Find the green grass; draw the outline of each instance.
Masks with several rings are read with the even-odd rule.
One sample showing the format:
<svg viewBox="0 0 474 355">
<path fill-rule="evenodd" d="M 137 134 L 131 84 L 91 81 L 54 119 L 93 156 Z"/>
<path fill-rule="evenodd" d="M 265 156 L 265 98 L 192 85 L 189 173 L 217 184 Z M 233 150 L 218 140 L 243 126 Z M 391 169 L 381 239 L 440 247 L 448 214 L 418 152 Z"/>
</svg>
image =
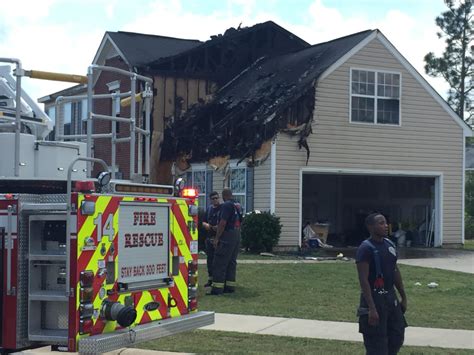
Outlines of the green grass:
<svg viewBox="0 0 474 355">
<path fill-rule="evenodd" d="M 474 250 L 474 239 L 466 239 L 464 244 L 463 249 L 468 250 Z"/>
<path fill-rule="evenodd" d="M 365 354 L 364 348 L 362 343 L 353 342 L 300 338 L 265 335 L 259 335 L 228 332 L 197 330 L 170 337 L 163 338 L 155 341 L 140 344 L 138 348 L 164 351 L 187 352 L 201 354 L 335 354 L 360 355 Z M 426 347 L 413 347 L 403 346 L 399 354 L 404 355 L 421 355 L 428 354 L 439 355 L 472 354 L 471 350 L 446 349 Z"/>
<path fill-rule="evenodd" d="M 213 297 L 204 295 L 205 291 L 202 286 L 207 279 L 205 266 L 200 269 L 199 306 L 200 310 L 210 310 L 223 313 L 243 314 L 325 320 L 357 322 L 355 311 L 359 301 L 359 288 L 356 269 L 353 262 L 336 262 L 334 263 L 308 264 L 297 263 L 291 264 L 242 264 L 238 266 L 238 288 L 235 294 Z M 410 326 L 467 329 L 473 330 L 472 314 L 474 314 L 474 285 L 472 275 L 456 272 L 400 265 L 409 302 L 409 307 L 406 317 Z M 425 285 L 433 281 L 441 285 L 433 290 Z M 423 286 L 415 286 L 415 282 L 420 282 Z"/>
</svg>

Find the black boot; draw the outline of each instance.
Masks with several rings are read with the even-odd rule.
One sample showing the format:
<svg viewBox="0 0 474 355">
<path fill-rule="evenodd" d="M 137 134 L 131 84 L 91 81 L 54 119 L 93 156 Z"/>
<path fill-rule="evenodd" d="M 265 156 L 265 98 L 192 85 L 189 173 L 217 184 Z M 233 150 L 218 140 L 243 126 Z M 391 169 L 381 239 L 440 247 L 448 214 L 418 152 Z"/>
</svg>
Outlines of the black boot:
<svg viewBox="0 0 474 355">
<path fill-rule="evenodd" d="M 204 286 L 205 288 L 212 287 L 212 280 L 208 280 L 206 284 Z"/>
<path fill-rule="evenodd" d="M 234 293 L 235 291 L 235 287 L 231 286 L 225 286 L 223 292 L 226 293 Z"/>
<path fill-rule="evenodd" d="M 224 293 L 224 289 L 222 288 L 211 287 L 213 288 L 208 292 L 207 291 L 206 295 L 222 295 Z"/>
</svg>

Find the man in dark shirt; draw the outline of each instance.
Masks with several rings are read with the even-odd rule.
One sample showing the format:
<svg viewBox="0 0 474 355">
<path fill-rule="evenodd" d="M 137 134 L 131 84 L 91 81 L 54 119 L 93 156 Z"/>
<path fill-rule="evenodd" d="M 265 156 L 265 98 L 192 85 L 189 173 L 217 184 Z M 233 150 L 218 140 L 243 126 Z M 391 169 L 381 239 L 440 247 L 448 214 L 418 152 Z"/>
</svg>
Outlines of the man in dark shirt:
<svg viewBox="0 0 474 355">
<path fill-rule="evenodd" d="M 388 227 L 385 217 L 378 213 L 372 213 L 366 219 L 366 225 L 370 233 L 370 238 L 364 241 L 357 250 L 356 259 L 357 267 L 362 294 L 358 311 L 359 321 L 359 331 L 363 336 L 367 355 L 391 355 L 397 354 L 403 343 L 406 323 L 403 313 L 407 310 L 407 300 L 400 272 L 396 264 L 397 260 L 397 253 L 394 244 L 386 238 Z M 395 288 L 399 291 L 401 301 L 397 299 Z"/>
<path fill-rule="evenodd" d="M 219 221 L 219 217 L 221 204 L 220 204 L 218 192 L 214 191 L 209 195 L 211 203 L 206 212 L 205 216 L 203 220 L 203 226 L 207 233 L 205 241 L 206 252 L 207 256 L 208 281 L 203 287 L 208 287 L 212 286 L 213 275 L 212 274 L 212 269 L 215 250 L 214 245 L 214 239 L 217 229 L 217 225 Z"/>
<path fill-rule="evenodd" d="M 212 289 L 209 295 L 219 295 L 225 292 L 230 293 L 235 292 L 237 259 L 240 243 L 240 226 L 242 215 L 240 204 L 233 199 L 232 191 L 227 188 L 223 190 L 222 195 L 224 202 L 221 206 L 219 224 L 218 222 L 216 235 L 214 240 L 215 250 L 213 266 L 213 280 Z"/>
</svg>

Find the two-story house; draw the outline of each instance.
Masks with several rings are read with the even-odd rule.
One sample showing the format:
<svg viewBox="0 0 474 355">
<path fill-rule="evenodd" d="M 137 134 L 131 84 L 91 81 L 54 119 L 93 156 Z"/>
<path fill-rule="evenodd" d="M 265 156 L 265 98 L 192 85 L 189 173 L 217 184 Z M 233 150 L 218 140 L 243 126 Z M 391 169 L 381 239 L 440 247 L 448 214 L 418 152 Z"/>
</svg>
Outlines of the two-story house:
<svg viewBox="0 0 474 355">
<path fill-rule="evenodd" d="M 165 159 L 189 159 L 191 175 L 205 169 L 215 191 L 229 185 L 247 210 L 269 210 L 279 216 L 283 225 L 280 247 L 295 247 L 300 244 L 301 230 L 304 223 L 317 221 L 329 224 L 330 243 L 356 245 L 364 238 L 363 220 L 369 212 L 377 210 L 387 215 L 392 225 L 396 224 L 409 231 L 415 245 L 460 244 L 464 237 L 464 153 L 465 137 L 472 135 L 471 130 L 379 30 L 369 30 L 289 53 L 263 58 L 247 68 L 218 91 L 211 102 L 195 107 L 174 122 L 165 135 L 166 149 L 163 153 Z"/>
<path fill-rule="evenodd" d="M 411 232 L 414 244 L 424 245 L 461 244 L 464 239 L 464 195 L 465 137 L 472 135 L 471 130 L 379 30 L 369 30 L 312 46 L 271 21 L 248 28 L 232 29 L 206 42 L 124 33 L 106 33 L 94 60 L 94 64 L 105 64 L 133 70 L 154 78 L 152 161 L 151 181 L 170 184 L 172 173 L 184 175 L 201 192 L 200 205 L 206 207 L 208 193 L 229 186 L 246 210 L 268 210 L 279 216 L 283 225 L 280 247 L 295 248 L 300 245 L 302 227 L 306 221 L 329 224 L 330 243 L 337 245 L 357 245 L 364 236 L 363 219 L 369 212 L 377 210 L 387 215 L 391 223 Z M 107 92 L 114 86 L 123 92 L 129 90 L 126 83 L 111 75 L 103 75 L 96 80 L 95 93 Z M 128 149 L 124 147 L 118 162 L 120 171 L 127 178 Z M 95 155 L 109 161 L 109 145 L 96 143 Z M 96 106 L 106 114 L 110 114 L 110 101 Z M 96 123 L 94 132 L 100 132 L 104 123 Z M 121 127 L 121 133 L 127 134 L 128 127 Z"/>
</svg>

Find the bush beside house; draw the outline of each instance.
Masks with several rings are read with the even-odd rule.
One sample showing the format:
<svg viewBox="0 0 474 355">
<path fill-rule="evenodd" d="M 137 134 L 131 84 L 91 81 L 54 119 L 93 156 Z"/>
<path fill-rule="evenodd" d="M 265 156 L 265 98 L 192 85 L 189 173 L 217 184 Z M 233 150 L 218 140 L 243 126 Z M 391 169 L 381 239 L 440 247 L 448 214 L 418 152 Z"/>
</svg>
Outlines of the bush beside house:
<svg viewBox="0 0 474 355">
<path fill-rule="evenodd" d="M 264 212 L 260 213 L 255 211 L 246 215 L 243 220 L 241 228 L 242 246 L 247 250 L 253 252 L 271 252 L 273 248 L 277 245 L 280 238 L 282 225 L 280 223 L 280 218 L 269 212 Z"/>
</svg>

